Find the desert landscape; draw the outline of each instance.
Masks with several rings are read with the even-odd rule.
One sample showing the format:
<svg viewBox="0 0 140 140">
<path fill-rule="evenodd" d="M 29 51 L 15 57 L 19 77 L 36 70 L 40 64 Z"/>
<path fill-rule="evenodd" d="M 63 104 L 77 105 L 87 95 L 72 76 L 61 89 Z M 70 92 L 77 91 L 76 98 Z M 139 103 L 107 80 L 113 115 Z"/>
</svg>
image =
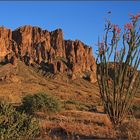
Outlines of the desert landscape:
<svg viewBox="0 0 140 140">
<path fill-rule="evenodd" d="M 115 130 L 104 109 L 102 102 L 100 98 L 99 89 L 96 77 L 96 70 L 98 66 L 96 65 L 95 58 L 92 53 L 92 48 L 86 45 L 82 42 L 78 40 L 74 41 L 70 40 L 64 40 L 62 30 L 60 29 L 50 32 L 37 27 L 27 26 L 23 26 L 13 31 L 4 27 L 0 27 L 0 37 L 1 51 L 0 55 L 1 59 L 0 72 L 0 99 L 9 103 L 15 108 L 17 108 L 22 105 L 22 101 L 24 97 L 40 93 L 48 95 L 57 99 L 61 105 L 60 110 L 55 112 L 41 111 L 36 111 L 31 114 L 39 121 L 39 126 L 40 132 L 37 138 L 33 139 L 45 140 L 54 139 L 94 139 L 124 139 L 139 138 L 140 123 L 139 119 L 140 115 L 139 109 L 140 105 L 140 86 L 135 98 L 133 114 L 129 115 L 120 129 L 124 131 Z"/>
<path fill-rule="evenodd" d="M 140 17 L 139 4 L 137 1 L 133 2 L 116 2 L 110 1 L 106 2 L 82 1 L 72 1 L 46 2 L 48 1 L 10 2 L 0 2 L 0 81 L 0 140 L 97 140 L 140 140 Z"/>
</svg>

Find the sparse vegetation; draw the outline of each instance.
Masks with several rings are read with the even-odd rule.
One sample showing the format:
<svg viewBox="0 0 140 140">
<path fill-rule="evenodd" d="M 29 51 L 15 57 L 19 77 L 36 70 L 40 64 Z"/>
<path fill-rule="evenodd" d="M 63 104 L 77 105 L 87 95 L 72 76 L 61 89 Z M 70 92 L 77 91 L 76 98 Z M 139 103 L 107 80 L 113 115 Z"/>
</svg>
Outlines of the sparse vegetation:
<svg viewBox="0 0 140 140">
<path fill-rule="evenodd" d="M 65 63 L 66 65 L 67 61 L 66 59 L 63 55 L 63 57 L 56 57 L 55 59 L 56 63 L 57 61 L 61 61 Z"/>
<path fill-rule="evenodd" d="M 140 62 L 140 31 L 138 26 L 137 28 L 138 21 L 140 14 L 136 14 L 138 15 L 131 16 L 131 22 L 126 24 L 124 27 L 124 32 L 123 36 L 122 41 L 123 46 L 120 51 L 118 51 L 119 47 L 118 48 L 121 38 L 121 30 L 118 25 L 114 25 L 109 20 L 105 26 L 105 35 L 102 42 L 98 41 L 98 56 L 96 62 L 98 66 L 97 75 L 98 84 L 100 89 L 100 93 L 101 97 L 104 107 L 110 118 L 110 119 L 115 126 L 119 125 L 126 117 L 129 111 L 132 106 L 134 97 L 138 89 L 140 82 L 140 72 L 139 74 L 138 69 Z M 112 57 L 113 61 L 111 64 L 110 62 Z"/>
<path fill-rule="evenodd" d="M 60 110 L 61 106 L 61 105 L 60 101 L 53 97 L 53 96 L 43 93 L 39 93 L 32 95 L 28 95 L 24 97 L 23 96 L 21 109 L 28 113 L 33 113 L 37 111 L 50 112 L 56 112 Z"/>
<path fill-rule="evenodd" d="M 3 140 L 8 140 L 27 139 L 31 139 L 39 135 L 39 125 L 37 120 L 31 116 L 27 115 L 24 113 L 17 112 L 13 107 L 13 106 L 5 102 L 1 101 L 0 102 L 0 139 Z"/>
<path fill-rule="evenodd" d="M 79 101 L 73 100 L 66 100 L 68 101 L 64 101 L 64 108 L 68 110 L 72 110 L 76 109 L 74 110 L 85 111 L 90 111 L 92 107 L 93 106 L 89 105 L 83 103 Z"/>
<path fill-rule="evenodd" d="M 136 120 L 130 120 L 123 123 L 123 124 L 119 126 L 119 135 L 120 139 L 136 140 L 139 140 L 140 138 L 140 122 L 139 122 Z"/>
<path fill-rule="evenodd" d="M 133 115 L 137 118 L 140 118 L 140 104 L 134 104 L 132 107 L 132 111 Z"/>
</svg>

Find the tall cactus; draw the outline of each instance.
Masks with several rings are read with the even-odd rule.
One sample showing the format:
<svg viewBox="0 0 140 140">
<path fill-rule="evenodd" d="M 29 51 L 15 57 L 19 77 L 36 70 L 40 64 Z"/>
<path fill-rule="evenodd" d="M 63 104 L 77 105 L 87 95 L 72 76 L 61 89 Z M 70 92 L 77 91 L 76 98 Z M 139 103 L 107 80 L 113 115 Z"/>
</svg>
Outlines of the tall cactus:
<svg viewBox="0 0 140 140">
<path fill-rule="evenodd" d="M 133 99 L 137 91 L 138 87 L 140 84 L 140 72 L 137 71 L 140 67 L 140 27 L 137 26 L 139 22 L 139 21 L 140 14 L 135 15 L 131 15 L 130 22 L 125 25 L 123 35 L 118 25 L 114 25 L 108 20 L 106 24 L 105 25 L 105 35 L 101 43 L 98 39 L 98 55 L 96 60 L 97 66 L 98 64 L 97 75 L 97 79 L 100 90 L 100 95 L 105 109 L 110 119 L 115 126 L 118 125 L 124 120 L 128 113 L 133 103 Z"/>
</svg>

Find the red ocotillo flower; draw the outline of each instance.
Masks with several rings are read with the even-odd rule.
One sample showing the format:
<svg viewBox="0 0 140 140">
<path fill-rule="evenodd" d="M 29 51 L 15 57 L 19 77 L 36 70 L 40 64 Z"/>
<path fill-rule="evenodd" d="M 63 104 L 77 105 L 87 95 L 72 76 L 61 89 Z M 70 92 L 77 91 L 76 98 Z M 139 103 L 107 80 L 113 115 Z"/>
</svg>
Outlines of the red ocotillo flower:
<svg viewBox="0 0 140 140">
<path fill-rule="evenodd" d="M 140 16 L 140 13 L 139 13 L 135 15 L 131 15 L 130 13 L 130 15 L 132 18 L 132 22 L 137 22 Z"/>
<path fill-rule="evenodd" d="M 121 33 L 121 29 L 119 27 L 117 30 L 118 35 L 119 34 Z"/>
<path fill-rule="evenodd" d="M 113 25 L 114 37 L 115 40 L 118 36 L 119 38 L 119 34 L 121 33 L 121 30 L 118 25 Z"/>
<path fill-rule="evenodd" d="M 125 30 L 131 30 L 133 27 L 134 26 L 130 23 L 126 23 L 124 27 Z"/>
<path fill-rule="evenodd" d="M 118 25 L 113 25 L 114 31 L 116 31 L 119 35 L 121 31 L 121 30 Z"/>
</svg>

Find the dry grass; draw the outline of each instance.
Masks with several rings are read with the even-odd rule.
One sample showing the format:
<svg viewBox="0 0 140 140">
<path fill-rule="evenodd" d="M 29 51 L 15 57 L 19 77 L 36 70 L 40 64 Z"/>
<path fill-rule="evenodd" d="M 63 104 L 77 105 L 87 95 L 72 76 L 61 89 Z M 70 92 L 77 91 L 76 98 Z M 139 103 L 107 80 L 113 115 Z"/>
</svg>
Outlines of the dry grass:
<svg viewBox="0 0 140 140">
<path fill-rule="evenodd" d="M 60 77 L 56 75 L 54 78 L 55 79 L 49 79 L 37 73 L 31 68 L 26 66 L 21 62 L 19 62 L 17 66 L 18 67 L 13 67 L 13 66 L 9 64 L 0 67 L 0 78 L 10 74 L 11 73 L 13 73 L 17 76 L 15 77 L 21 79 L 20 82 L 18 82 L 0 81 L 0 95 L 3 96 L 3 95 L 6 96 L 12 95 L 12 102 L 20 102 L 19 98 L 17 101 L 17 96 L 21 98 L 23 96 L 30 93 L 44 92 L 52 94 L 63 100 L 74 100 L 76 99 L 77 101 L 84 102 L 91 104 L 99 102 L 99 97 L 97 85 L 94 85 L 83 79 L 78 79 L 74 81 L 73 81 L 69 79 L 63 81 Z M 63 80 L 65 76 L 65 80 L 67 76 L 64 73 L 63 78 Z M 14 99 L 15 96 L 15 101 Z"/>
<path fill-rule="evenodd" d="M 32 94 L 40 92 L 48 93 L 59 98 L 63 102 L 68 101 L 75 102 L 71 104 L 66 104 L 60 113 L 56 114 L 42 114 L 41 112 L 35 115 L 40 119 L 40 123 L 42 130 L 42 134 L 39 140 L 47 140 L 51 139 L 56 140 L 62 139 L 66 140 L 68 139 L 72 140 L 84 139 L 107 138 L 107 139 L 112 138 L 117 136 L 116 132 L 113 128 L 107 116 L 107 115 L 100 113 L 96 113 L 84 111 L 86 108 L 83 109 L 83 111 L 78 111 L 80 107 L 95 105 L 97 108 L 98 112 L 103 112 L 103 108 L 99 96 L 99 91 L 97 83 L 93 84 L 81 78 L 77 79 L 73 81 L 67 78 L 65 74 L 63 75 L 54 75 L 53 79 L 50 79 L 41 75 L 37 73 L 30 67 L 25 66 L 22 62 L 19 62 L 17 67 L 14 67 L 10 64 L 0 67 L 0 78 L 12 72 L 20 79 L 20 82 L 16 82 L 0 81 L 0 98 L 12 103 L 20 103 L 22 97 L 28 94 Z M 136 136 L 134 135 L 138 135 L 139 128 L 137 127 L 139 123 L 134 123 L 135 128 L 127 123 L 120 129 L 124 134 L 119 133 L 120 137 L 131 138 Z M 139 92 L 134 100 L 139 104 L 140 99 Z M 131 134 L 135 131 L 136 133 Z"/>
<path fill-rule="evenodd" d="M 65 134 L 67 136 L 83 138 L 111 138 L 115 137 L 115 132 L 112 127 L 111 123 L 108 118 L 105 114 L 93 113 L 80 111 L 76 111 L 72 110 L 74 111 L 65 111 L 58 114 L 52 115 L 48 118 L 42 121 L 41 125 L 43 129 L 47 131 L 48 135 L 51 137 L 55 135 L 58 136 L 58 135 L 61 136 Z"/>
<path fill-rule="evenodd" d="M 127 120 L 119 127 L 118 134 L 120 139 L 124 139 L 125 138 L 129 140 L 140 140 L 140 120 L 132 119 L 131 120 Z"/>
</svg>

